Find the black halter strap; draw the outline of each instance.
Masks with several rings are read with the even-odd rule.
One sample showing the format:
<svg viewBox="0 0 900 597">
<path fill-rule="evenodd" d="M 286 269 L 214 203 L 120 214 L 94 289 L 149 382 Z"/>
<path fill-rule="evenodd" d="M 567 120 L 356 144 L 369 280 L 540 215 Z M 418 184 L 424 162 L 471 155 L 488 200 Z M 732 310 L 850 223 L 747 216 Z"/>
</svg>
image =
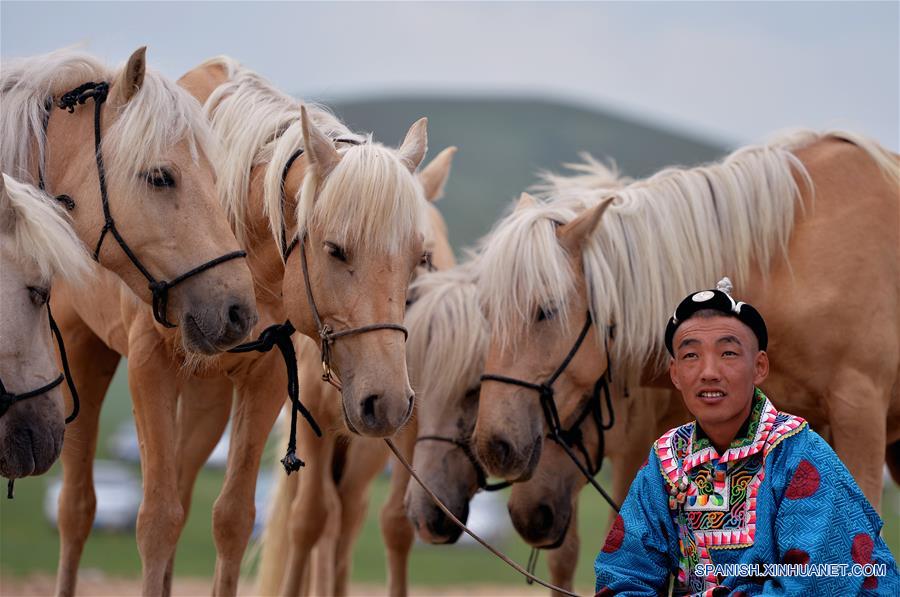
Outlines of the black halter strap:
<svg viewBox="0 0 900 597">
<path fill-rule="evenodd" d="M 288 394 L 292 404 L 290 433 L 286 454 L 281 462 L 288 475 L 304 466 L 304 462 L 296 456 L 296 439 L 297 415 L 301 413 L 316 435 L 322 438 L 322 431 L 311 413 L 300 401 L 296 354 L 291 339 L 295 329 L 289 320 L 284 323 L 273 325 L 263 330 L 256 341 L 243 344 L 230 350 L 231 353 L 258 352 L 267 352 L 277 345 L 281 353 L 287 370 L 288 380 Z M 285 263 L 293 248 L 298 244 L 296 236 L 292 241 L 290 246 L 286 246 L 285 210 L 285 182 L 290 169 L 294 162 L 303 154 L 304 150 L 300 148 L 291 155 L 282 170 L 281 183 L 281 213 L 282 217 L 281 242 Z M 323 328 L 311 292 L 306 261 L 305 249 L 301 248 L 303 255 L 302 263 L 307 297 L 324 345 Z M 344 335 L 368 331 L 371 326 L 364 327 L 330 334 L 331 339 Z M 356 144 L 361 143 L 355 139 L 341 138 L 334 141 Z M 326 366 L 326 356 L 323 348 L 323 368 L 330 372 L 330 366 Z M 375 324 L 385 326 L 391 326 L 394 324 Z"/>
<path fill-rule="evenodd" d="M 108 96 L 109 86 L 107 82 L 88 82 L 62 95 L 56 106 L 73 114 L 76 105 L 84 105 L 88 99 L 94 99 L 94 128 L 95 154 L 104 219 L 104 223 L 93 253 L 94 260 L 98 262 L 101 249 L 107 233 L 111 234 L 128 258 L 147 281 L 152 295 L 152 309 L 155 320 L 165 327 L 172 328 L 176 326 L 167 320 L 166 315 L 169 289 L 194 276 L 233 259 L 246 257 L 245 251 L 235 251 L 213 259 L 194 268 L 170 281 L 156 279 L 142 263 L 130 248 L 118 230 L 110 210 L 105 170 L 101 146 L 101 115 L 102 107 Z M 61 195 L 56 198 L 63 202 L 70 211 L 76 205 L 68 195 Z M 43 191 L 45 184 L 44 174 L 42 169 L 39 173 L 39 185 Z M 49 106 L 53 104 L 51 98 L 48 102 L 48 111 L 44 121 L 45 131 L 49 123 Z"/>
<path fill-rule="evenodd" d="M 585 322 L 574 344 L 562 362 L 545 382 L 538 384 L 497 374 L 483 374 L 481 381 L 495 381 L 521 387 L 535 391 L 539 394 L 540 403 L 549 431 L 547 437 L 559 444 L 589 482 L 603 497 L 614 510 L 618 512 L 619 507 L 612 498 L 593 478 L 602 466 L 605 439 L 603 433 L 614 425 L 614 414 L 609 387 L 611 380 L 611 364 L 608 345 L 606 351 L 608 361 L 606 371 L 595 383 L 592 395 L 572 426 L 567 429 L 563 427 L 555 402 L 553 384 L 566 369 L 574 358 L 584 341 L 592 324 L 592 317 L 588 310 Z M 580 427 L 590 415 L 596 421 L 600 438 L 596 469 L 592 466 L 590 456 L 583 442 L 583 436 Z M 602 416 L 601 395 L 605 396 L 605 400 L 609 414 L 609 421 L 604 424 Z M 574 445 L 585 458 L 586 466 L 582 464 L 573 450 Z"/>
<path fill-rule="evenodd" d="M 79 413 L 80 405 L 78 394 L 71 375 L 62 335 L 52 315 L 48 299 L 46 306 L 50 328 L 56 340 L 60 354 L 64 372 L 59 374 L 54 380 L 35 389 L 22 393 L 13 393 L 8 391 L 0 378 L 0 418 L 4 415 L 13 404 L 23 400 L 41 395 L 60 385 L 65 378 L 72 395 L 73 401 L 73 411 L 65 420 L 66 425 L 73 422 Z"/>
<path fill-rule="evenodd" d="M 306 294 L 308 302 L 320 339 L 321 360 L 323 369 L 322 380 L 329 383 L 337 389 L 342 390 L 341 385 L 334 372 L 331 365 L 332 354 L 331 349 L 335 341 L 340 338 L 380 330 L 394 330 L 403 332 L 405 342 L 408 338 L 408 329 L 402 325 L 391 323 L 376 323 L 337 331 L 333 330 L 321 320 L 312 292 L 312 287 L 310 283 L 306 250 L 306 241 L 309 237 L 305 235 L 303 239 L 298 243 L 301 256 L 301 264 Z"/>
<path fill-rule="evenodd" d="M 278 348 L 284 361 L 287 372 L 288 382 L 288 395 L 292 404 L 290 433 L 286 455 L 281 462 L 288 476 L 306 464 L 296 456 L 296 439 L 297 417 L 298 412 L 302 415 L 318 437 L 322 437 L 322 431 L 311 413 L 302 403 L 299 398 L 299 383 L 297 369 L 297 359 L 291 337 L 295 330 L 292 324 L 288 321 L 283 324 L 275 324 L 264 329 L 257 340 L 240 345 L 228 351 L 232 353 L 261 352 L 268 352 L 274 347 Z"/>
<path fill-rule="evenodd" d="M 496 491 L 509 487 L 512 482 L 505 481 L 493 483 L 487 483 L 487 475 L 485 470 L 472 451 L 469 440 L 435 435 L 426 435 L 417 437 L 416 443 L 423 441 L 434 441 L 448 443 L 459 448 L 469 461 L 475 470 L 478 486 L 480 490 L 489 491 Z M 465 396 L 470 397 L 480 392 L 480 384 L 466 392 Z"/>
<path fill-rule="evenodd" d="M 286 179 L 292 166 L 297 159 L 302 156 L 304 152 L 304 148 L 299 148 L 294 151 L 286 162 L 283 168 L 281 178 L 281 188 L 282 200 L 280 204 L 282 224 L 280 234 L 283 259 L 285 262 L 298 243 L 298 235 L 294 236 L 289 245 L 287 242 L 287 236 L 285 218 L 286 190 L 285 189 Z M 345 143 L 353 145 L 359 145 L 363 142 L 352 138 L 339 137 L 333 140 L 336 143 Z"/>
<path fill-rule="evenodd" d="M 4 415 L 12 405 L 23 400 L 39 396 L 46 393 L 60 385 L 64 378 L 69 388 L 73 402 L 73 409 L 71 413 L 65 420 L 65 424 L 69 424 L 77 418 L 80 410 L 80 403 L 76 387 L 71 374 L 62 335 L 52 315 L 48 298 L 46 305 L 50 328 L 56 340 L 64 370 L 54 380 L 38 388 L 22 393 L 13 393 L 8 391 L 0 378 L 0 418 Z M 8 484 L 8 500 L 13 498 L 14 479 L 9 479 Z"/>
</svg>

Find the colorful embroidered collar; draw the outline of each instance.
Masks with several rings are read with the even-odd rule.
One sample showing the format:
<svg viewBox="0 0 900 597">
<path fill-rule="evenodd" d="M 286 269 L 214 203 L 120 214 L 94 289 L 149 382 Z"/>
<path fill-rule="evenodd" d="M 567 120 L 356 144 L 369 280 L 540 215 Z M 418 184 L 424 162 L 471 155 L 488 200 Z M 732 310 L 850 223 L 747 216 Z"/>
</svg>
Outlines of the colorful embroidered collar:
<svg viewBox="0 0 900 597">
<path fill-rule="evenodd" d="M 777 410 L 760 390 L 756 388 L 749 417 L 736 438 L 721 456 L 695 422 L 672 429 L 657 440 L 654 449 L 659 459 L 661 472 L 668 486 L 669 506 L 679 530 L 679 582 L 683 584 L 710 587 L 716 586 L 718 579 L 712 576 L 702 579 L 693 577 L 692 571 L 698 563 L 711 563 L 709 549 L 750 547 L 753 543 L 756 529 L 756 500 L 760 485 L 765 478 L 765 456 L 783 440 L 801 430 L 807 424 L 803 419 Z"/>
</svg>

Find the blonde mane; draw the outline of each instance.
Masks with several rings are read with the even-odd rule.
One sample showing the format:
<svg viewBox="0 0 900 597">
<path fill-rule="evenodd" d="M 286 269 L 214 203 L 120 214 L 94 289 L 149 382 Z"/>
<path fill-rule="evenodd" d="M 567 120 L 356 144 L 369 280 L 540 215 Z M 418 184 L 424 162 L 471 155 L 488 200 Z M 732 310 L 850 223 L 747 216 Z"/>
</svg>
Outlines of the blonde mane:
<svg viewBox="0 0 900 597">
<path fill-rule="evenodd" d="M 5 221 L 0 224 L 0 230 L 6 231 L 9 225 L 17 260 L 27 267 L 36 267 L 40 274 L 41 281 L 47 283 L 57 274 L 70 282 L 78 282 L 90 269 L 90 261 L 85 248 L 74 231 L 66 213 L 52 198 L 30 185 L 19 182 L 3 173 L 3 196 L 0 200 L 0 215 Z"/>
<path fill-rule="evenodd" d="M 41 165 L 44 161 L 46 146 L 44 123 L 48 115 L 46 101 L 89 81 L 114 83 L 118 75 L 85 53 L 64 49 L 40 56 L 5 61 L 0 72 L 0 99 L 4 107 L 0 114 L 0 138 L 4 139 L 0 153 L 0 169 L 30 184 L 36 184 L 38 164 L 32 163 L 34 154 Z M 189 142 L 194 159 L 198 160 L 201 154 L 209 155 L 209 127 L 200 110 L 199 104 L 182 89 L 158 73 L 147 68 L 142 86 L 132 99 L 122 107 L 115 121 L 103 135 L 102 149 L 108 176 L 116 184 L 139 185 L 138 174 L 155 166 L 167 148 L 185 139 Z M 85 151 L 93 151 L 94 138 L 85 138 L 83 142 Z M 57 107 L 50 110 L 62 113 Z"/>
<path fill-rule="evenodd" d="M 452 396 L 461 395 L 478 383 L 483 369 L 487 348 L 489 328 L 480 308 L 475 280 L 475 272 L 470 262 L 449 270 L 420 275 L 410 286 L 409 295 L 413 300 L 406 313 L 405 323 L 409 330 L 407 357 L 412 383 L 419 397 L 427 401 L 443 401 Z"/>
<path fill-rule="evenodd" d="M 583 263 L 593 321 L 617 323 L 618 328 L 613 357 L 632 372 L 648 364 L 662 368 L 667 360 L 661 330 L 666 317 L 680 298 L 700 288 L 710 288 L 725 274 L 741 285 L 747 282 L 753 264 L 765 272 L 774 256 L 787 256 L 787 246 L 801 192 L 794 175 L 812 192 L 812 180 L 793 152 L 823 137 L 804 131 L 765 145 L 738 149 L 720 163 L 688 169 L 670 168 L 618 190 L 605 193 L 585 190 L 580 201 L 571 198 L 579 194 L 562 184 L 564 199 L 515 212 L 500 224 L 482 248 L 481 293 L 494 334 L 513 336 L 532 320 L 536 306 L 563 307 L 574 282 L 566 256 L 555 237 L 553 220 L 567 222 L 583 209 L 610 195 L 615 200 L 584 247 Z M 828 133 L 860 144 L 882 165 L 890 164 L 885 152 L 872 143 L 847 134 Z M 890 175 L 896 178 L 896 166 L 891 166 Z"/>
<path fill-rule="evenodd" d="M 218 179 L 219 194 L 238 240 L 243 243 L 245 239 L 251 168 L 267 163 L 264 176 L 264 209 L 274 236 L 280 247 L 281 242 L 280 233 L 283 226 L 282 211 L 282 179 L 283 169 L 293 153 L 304 146 L 300 117 L 301 103 L 273 87 L 266 79 L 227 56 L 220 56 L 209 60 L 198 67 L 219 66 L 226 72 L 227 82 L 217 87 L 204 104 L 204 110 L 221 145 L 221 152 L 217 159 L 221 169 Z M 367 138 L 354 134 L 323 106 L 305 103 L 308 115 L 319 130 L 329 137 L 349 138 L 362 142 Z"/>
</svg>

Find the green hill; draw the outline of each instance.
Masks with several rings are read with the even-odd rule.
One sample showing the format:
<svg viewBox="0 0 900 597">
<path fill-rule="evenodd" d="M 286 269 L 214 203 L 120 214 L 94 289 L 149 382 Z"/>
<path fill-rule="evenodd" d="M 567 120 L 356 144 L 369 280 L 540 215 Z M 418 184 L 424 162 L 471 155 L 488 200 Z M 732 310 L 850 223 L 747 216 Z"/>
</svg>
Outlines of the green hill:
<svg viewBox="0 0 900 597">
<path fill-rule="evenodd" d="M 489 230 L 511 200 L 536 182 L 535 173 L 543 169 L 560 171 L 564 163 L 577 161 L 579 152 L 587 151 L 599 159 L 614 159 L 624 174 L 634 177 L 645 177 L 668 165 L 703 162 L 722 157 L 726 144 L 716 145 L 610 114 L 581 107 L 540 100 L 498 99 L 398 98 L 328 102 L 336 114 L 355 131 L 374 131 L 376 139 L 390 145 L 399 143 L 409 126 L 422 115 L 429 118 L 429 158 L 448 145 L 459 146 L 445 198 L 439 205 L 448 223 L 451 241 L 456 249 L 469 245 Z"/>
</svg>

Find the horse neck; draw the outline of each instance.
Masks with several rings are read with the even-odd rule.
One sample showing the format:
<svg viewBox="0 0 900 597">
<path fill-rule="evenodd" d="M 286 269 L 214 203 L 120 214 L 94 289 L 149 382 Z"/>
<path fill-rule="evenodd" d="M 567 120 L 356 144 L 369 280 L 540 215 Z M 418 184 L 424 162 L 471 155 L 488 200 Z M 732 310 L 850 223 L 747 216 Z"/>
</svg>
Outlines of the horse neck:
<svg viewBox="0 0 900 597">
<path fill-rule="evenodd" d="M 258 165 L 252 169 L 250 186 L 246 195 L 247 205 L 246 217 L 242 248 L 247 252 L 247 262 L 254 284 L 255 293 L 258 301 L 271 307 L 282 309 L 281 291 L 285 270 L 281 255 L 264 209 L 263 188 L 264 173 L 269 164 Z"/>
</svg>

